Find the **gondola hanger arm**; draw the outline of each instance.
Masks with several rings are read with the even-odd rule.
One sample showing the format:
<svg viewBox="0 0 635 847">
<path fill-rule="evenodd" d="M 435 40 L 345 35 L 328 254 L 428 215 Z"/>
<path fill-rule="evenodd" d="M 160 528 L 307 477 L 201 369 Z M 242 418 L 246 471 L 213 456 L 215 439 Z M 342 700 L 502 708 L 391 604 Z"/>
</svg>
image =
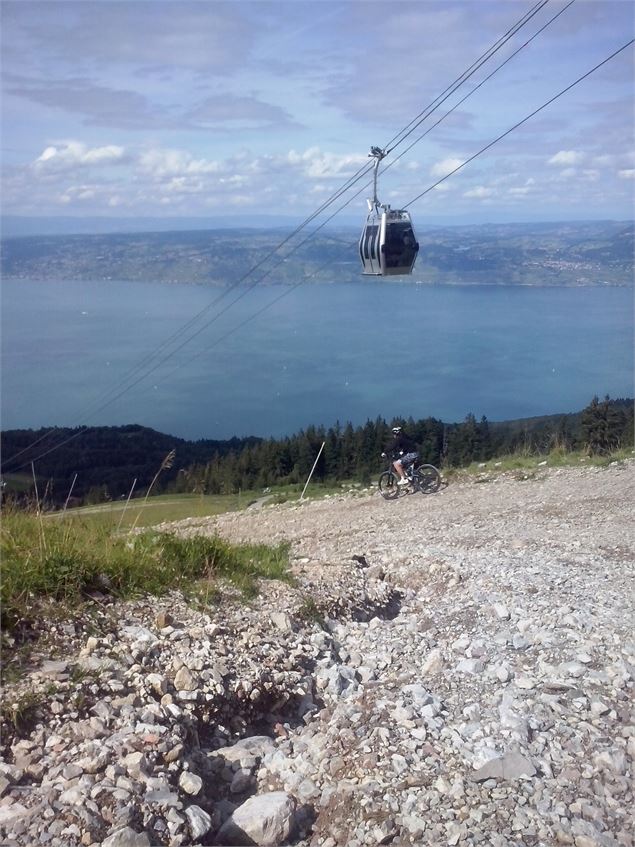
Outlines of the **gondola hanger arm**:
<svg viewBox="0 0 635 847">
<path fill-rule="evenodd" d="M 378 169 L 380 161 L 387 155 L 384 150 L 376 146 L 371 146 L 369 157 L 375 158 L 373 174 L 373 194 L 372 207 L 379 210 L 380 204 L 377 195 L 377 187 Z M 370 208 L 370 201 L 369 206 Z"/>
</svg>

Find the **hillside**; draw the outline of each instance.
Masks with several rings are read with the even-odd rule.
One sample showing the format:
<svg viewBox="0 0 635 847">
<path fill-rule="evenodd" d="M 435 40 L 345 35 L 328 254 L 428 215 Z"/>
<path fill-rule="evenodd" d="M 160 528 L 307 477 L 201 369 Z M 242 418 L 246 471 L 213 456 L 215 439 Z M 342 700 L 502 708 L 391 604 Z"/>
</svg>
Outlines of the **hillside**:
<svg viewBox="0 0 635 847">
<path fill-rule="evenodd" d="M 325 447 L 314 470 L 314 481 L 333 483 L 353 478 L 364 483 L 383 469 L 382 451 L 390 436 L 390 423 L 379 417 L 360 426 L 311 427 L 282 439 L 245 438 L 241 439 L 187 441 L 142 426 L 57 428 L 34 430 L 7 430 L 2 433 L 2 470 L 7 492 L 33 489 L 33 482 L 29 463 L 33 458 L 44 508 L 64 505 L 71 488 L 74 497 L 88 503 L 126 498 L 135 479 L 138 494 L 149 485 L 169 452 L 174 451 L 173 460 L 155 483 L 154 491 L 218 494 L 261 489 L 271 485 L 304 483 L 324 442 Z M 422 461 L 445 467 L 459 467 L 516 452 L 548 453 L 552 449 L 584 450 L 591 446 L 597 452 L 633 445 L 633 399 L 607 399 L 578 412 L 507 421 L 491 422 L 468 415 L 462 423 L 448 423 L 432 418 L 402 422 L 419 447 Z"/>
<path fill-rule="evenodd" d="M 635 460 L 599 468 L 585 467 L 483 477 L 450 485 L 434 496 L 406 495 L 390 503 L 368 493 L 269 507 L 165 527 L 184 535 L 218 532 L 227 539 L 290 543 L 295 584 L 268 584 L 249 606 L 228 601 L 207 611 L 178 595 L 97 606 L 93 614 L 68 623 L 43 625 L 27 676 L 5 688 L 5 703 L 35 702 L 36 726 L 22 729 L 23 740 L 4 732 L 7 761 L 1 767 L 0 833 L 18 847 L 45 842 L 53 847 L 147 845 L 246 844 L 359 847 L 364 844 L 495 845 L 571 844 L 579 847 L 629 844 L 634 739 L 629 709 L 633 693 L 633 596 Z"/>
<path fill-rule="evenodd" d="M 46 235 L 5 238 L 2 242 L 1 272 L 5 278 L 46 280 L 111 280 L 191 283 L 222 286 L 237 284 L 251 268 L 258 266 L 258 271 L 246 281 L 254 282 L 266 273 L 263 283 L 293 284 L 306 277 L 313 283 L 363 282 L 357 252 L 360 229 L 347 227 L 322 231 L 296 251 L 290 252 L 309 234 L 304 231 L 271 260 L 266 258 L 293 229 L 226 229 L 162 232 L 110 233 L 75 235 Z M 421 222 L 416 230 L 421 249 L 411 281 L 432 284 L 561 285 L 572 286 L 605 285 L 633 285 L 634 223 L 603 221 L 542 224 L 507 224 L 429 228 Z"/>
</svg>

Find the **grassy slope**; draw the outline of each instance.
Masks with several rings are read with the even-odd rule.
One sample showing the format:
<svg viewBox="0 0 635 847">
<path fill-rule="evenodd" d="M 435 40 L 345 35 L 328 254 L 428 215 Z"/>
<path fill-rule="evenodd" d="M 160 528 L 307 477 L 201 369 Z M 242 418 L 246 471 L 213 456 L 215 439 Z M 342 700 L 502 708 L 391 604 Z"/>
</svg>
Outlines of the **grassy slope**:
<svg viewBox="0 0 635 847">
<path fill-rule="evenodd" d="M 225 581 L 248 593 L 255 591 L 258 578 L 288 578 L 288 557 L 286 549 L 251 545 L 235 547 L 215 538 L 179 539 L 172 535 L 145 529 L 132 536 L 124 529 L 147 527 L 167 521 L 208 516 L 244 508 L 263 496 L 263 492 L 246 492 L 239 495 L 215 496 L 183 495 L 164 495 L 130 503 L 120 502 L 43 515 L 4 508 L 1 534 L 3 570 L 2 593 L 2 613 L 5 624 L 13 627 L 20 619 L 35 615 L 42 600 L 52 598 L 64 604 L 76 604 L 96 590 L 120 596 L 132 596 L 145 593 L 160 594 L 173 589 L 195 592 L 203 581 L 207 598 L 213 583 L 213 595 L 217 597 Z M 623 450 L 609 456 L 592 458 L 582 454 L 556 450 L 546 456 L 519 454 L 444 473 L 448 480 L 475 477 L 478 483 L 503 472 L 517 471 L 526 479 L 543 467 L 598 465 L 634 458 L 635 450 Z M 300 486 L 272 489 L 266 496 L 267 502 L 281 502 L 300 498 Z M 307 496 L 318 497 L 361 487 L 352 484 L 329 487 L 314 485 L 307 492 Z"/>
</svg>

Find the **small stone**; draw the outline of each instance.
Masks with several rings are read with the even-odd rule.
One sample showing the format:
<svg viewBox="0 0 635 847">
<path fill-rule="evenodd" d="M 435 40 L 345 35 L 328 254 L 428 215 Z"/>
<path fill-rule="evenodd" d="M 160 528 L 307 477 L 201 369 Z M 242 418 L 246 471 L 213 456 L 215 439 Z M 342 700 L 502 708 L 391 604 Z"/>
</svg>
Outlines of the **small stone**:
<svg viewBox="0 0 635 847">
<path fill-rule="evenodd" d="M 159 674 L 151 673 L 146 676 L 146 682 L 151 689 L 160 697 L 167 693 L 168 687 L 168 683 L 166 679 Z"/>
<path fill-rule="evenodd" d="M 474 675 L 481 673 L 484 668 L 484 663 L 481 659 L 473 658 L 467 658 L 462 660 L 457 664 L 456 669 L 459 672 Z"/>
<path fill-rule="evenodd" d="M 508 608 L 503 604 L 494 604 L 493 609 L 495 616 L 500 620 L 509 620 L 511 616 Z"/>
<path fill-rule="evenodd" d="M 122 763 L 126 769 L 127 773 L 133 778 L 138 779 L 142 773 L 146 772 L 148 765 L 145 755 L 140 752 L 135 752 L 125 756 Z"/>
<path fill-rule="evenodd" d="M 511 677 L 511 673 L 509 669 L 506 665 L 499 665 L 496 670 L 496 675 L 500 682 L 504 683 L 508 682 Z"/>
<path fill-rule="evenodd" d="M 188 821 L 192 838 L 195 842 L 199 840 L 212 828 L 212 819 L 209 814 L 197 805 L 191 805 L 184 810 Z"/>
<path fill-rule="evenodd" d="M 199 776 L 187 771 L 182 771 L 179 777 L 179 785 L 183 791 L 192 796 L 199 793 L 203 785 L 203 781 Z"/>
<path fill-rule="evenodd" d="M 476 770 L 472 777 L 475 782 L 482 782 L 489 779 L 495 779 L 514 780 L 523 777 L 530 777 L 536 774 L 536 770 L 531 761 L 517 752 L 512 752 L 500 757 L 490 760 Z"/>
<path fill-rule="evenodd" d="M 272 792 L 252 797 L 236 809 L 222 827 L 216 837 L 218 844 L 244 845 L 252 843 L 259 845 L 280 845 L 290 836 L 295 824 L 295 802 L 292 797 L 284 792 Z"/>
<path fill-rule="evenodd" d="M 240 794 L 247 790 L 250 786 L 252 781 L 250 770 L 242 768 L 235 773 L 230 786 L 230 792 L 233 794 Z"/>
<path fill-rule="evenodd" d="M 173 623 L 173 618 L 169 613 L 165 611 L 161 611 L 156 615 L 155 623 L 158 629 L 163 629 L 169 626 Z"/>
<path fill-rule="evenodd" d="M 422 673 L 425 675 L 434 675 L 440 673 L 443 668 L 443 656 L 442 652 L 439 648 L 435 648 L 429 652 L 422 666 Z"/>
<path fill-rule="evenodd" d="M 174 682 L 175 688 L 179 691 L 184 691 L 188 692 L 195 691 L 198 687 L 198 681 L 195 675 L 184 665 L 183 665 L 176 674 Z"/>
<path fill-rule="evenodd" d="M 138 833 L 130 827 L 126 826 L 117 830 L 107 837 L 102 843 L 102 847 L 150 847 L 151 843 L 147 833 Z"/>
<path fill-rule="evenodd" d="M 43 663 L 40 669 L 40 673 L 44 676 L 57 677 L 66 674 L 68 670 L 68 666 L 67 662 L 61 661 L 48 660 Z"/>
<path fill-rule="evenodd" d="M 573 661 L 563 663 L 558 667 L 558 671 L 567 677 L 578 678 L 582 677 L 587 672 L 587 668 L 580 662 Z"/>
<path fill-rule="evenodd" d="M 182 744 L 178 744 L 165 753 L 163 757 L 165 762 L 169 764 L 176 761 L 181 757 L 183 753 L 185 748 Z"/>
<path fill-rule="evenodd" d="M 270 618 L 275 627 L 283 632 L 290 632 L 294 628 L 290 617 L 288 614 L 281 612 L 273 612 L 270 614 Z"/>
<path fill-rule="evenodd" d="M 21 819 L 28 814 L 27 810 L 21 803 L 12 803 L 9 805 L 0 806 L 0 825 L 8 825 L 17 819 Z"/>
</svg>

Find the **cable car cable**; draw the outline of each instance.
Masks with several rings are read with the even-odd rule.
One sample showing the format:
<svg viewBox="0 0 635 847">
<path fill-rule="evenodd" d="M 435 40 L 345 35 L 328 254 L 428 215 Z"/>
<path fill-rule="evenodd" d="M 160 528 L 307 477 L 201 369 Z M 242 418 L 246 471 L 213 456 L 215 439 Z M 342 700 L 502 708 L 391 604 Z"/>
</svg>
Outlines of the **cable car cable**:
<svg viewBox="0 0 635 847">
<path fill-rule="evenodd" d="M 625 50 L 635 42 L 635 38 L 633 38 L 559 92 L 535 110 L 500 135 L 432 185 L 409 201 L 404 208 L 406 208 L 430 192 L 443 182 L 518 128 L 592 74 Z"/>
<path fill-rule="evenodd" d="M 522 125 L 567 92 L 577 85 L 628 47 L 635 42 L 635 38 L 624 45 L 580 77 L 553 97 L 513 126 L 504 133 L 482 148 L 460 166 L 411 200 L 408 206 L 432 190 L 441 182 L 489 149 L 496 143 Z M 325 267 L 329 266 L 330 260 L 319 268 L 308 277 L 287 289 L 276 298 L 227 332 L 226 334 L 215 340 L 213 344 L 201 350 L 184 364 L 188 364 L 203 353 L 208 352 L 223 341 L 285 297 L 298 287 L 321 271 Z M 369 186 L 365 186 L 334 213 L 322 226 L 328 222 Z M 170 376 L 183 365 L 179 366 L 167 376 Z M 311 238 L 317 230 L 306 239 Z M 354 247 L 355 241 L 350 246 Z"/>
<path fill-rule="evenodd" d="M 199 319 L 226 297 L 288 242 L 344 193 L 352 187 L 372 169 L 372 164 L 365 164 L 339 189 L 290 234 L 264 257 L 252 267 L 239 279 L 225 288 L 219 296 L 209 303 L 129 370 L 120 381 L 78 415 L 83 422 L 105 408 L 152 373 L 169 358 L 181 349 L 185 344 L 174 349 L 138 379 L 134 379 L 143 369 L 150 365 L 170 344 L 174 344 L 187 330 L 192 329 Z M 46 432 L 26 447 L 17 452 L 6 461 L 10 464 L 16 459 L 56 433 L 56 429 L 50 427 Z M 228 307 L 216 315 L 188 338 L 186 344 L 226 312 Z M 246 294 L 263 278 L 245 289 Z M 69 442 L 67 438 L 59 446 Z M 130 380 L 135 380 L 122 389 Z M 78 437 L 81 432 L 71 437 Z M 51 448 L 44 455 L 56 448 Z"/>
<path fill-rule="evenodd" d="M 541 0 L 524 15 L 502 36 L 491 46 L 465 71 L 449 86 L 385 145 L 383 149 L 387 152 L 390 152 L 402 143 L 420 124 L 477 71 L 547 4 L 550 0 Z"/>
<path fill-rule="evenodd" d="M 519 31 L 519 29 L 531 20 L 537 12 L 541 10 L 550 0 L 541 0 L 524 15 L 502 36 L 475 62 L 450 86 L 437 98 L 440 102 L 433 108 L 437 108 L 447 97 L 440 99 L 445 93 L 451 89 L 449 96 L 458 88 L 457 82 L 460 85 L 467 81 L 472 74 L 483 65 L 484 61 L 488 59 L 514 35 Z M 345 192 L 350 188 L 367 172 L 372 168 L 372 165 L 368 165 L 359 169 L 357 173 L 347 181 L 343 187 L 339 191 L 335 193 L 319 207 L 317 211 L 307 218 L 301 225 L 273 250 L 259 263 L 252 268 L 236 283 L 228 288 L 221 297 L 224 296 L 235 287 L 242 282 L 252 273 L 260 267 L 267 259 L 272 257 L 277 251 L 295 235 L 299 232 Z M 219 296 L 215 301 L 200 312 L 169 340 L 173 340 L 179 334 L 184 330 L 193 326 L 197 319 L 212 307 L 217 304 L 221 298 Z M 197 330 L 191 335 L 185 343 L 188 343 L 196 337 L 216 319 L 226 313 L 228 307 L 217 314 L 213 319 Z M 417 121 L 423 113 L 422 111 L 417 117 L 407 125 L 406 129 L 416 121 L 415 125 L 411 131 L 422 122 L 423 118 Z M 155 371 L 158 367 L 166 361 L 165 357 L 142 378 L 145 378 Z M 181 344 L 166 357 L 169 358 L 185 346 L 185 344 Z M 232 301 L 231 306 L 245 295 L 246 291 Z M 255 284 L 261 281 L 265 277 L 260 277 Z M 294 250 L 306 242 L 306 240 L 299 244 Z M 134 384 L 128 387 L 133 387 L 138 383 L 138 379 Z M 576 0 L 571 0 L 566 8 Z M 514 55 L 520 51 L 522 47 L 515 51 Z M 263 276 L 268 276 L 272 269 Z M 400 133 L 392 138 L 398 138 Z M 396 146 L 404 141 L 398 141 Z M 539 32 L 548 25 L 547 23 Z M 253 287 L 252 285 L 247 291 Z"/>
<path fill-rule="evenodd" d="M 195 325 L 198 320 L 226 296 L 232 290 L 260 267 L 284 245 L 352 186 L 367 172 L 371 169 L 373 165 L 365 165 L 311 215 L 259 262 L 247 271 L 244 275 L 201 310 L 128 371 L 122 379 L 124 385 L 132 379 L 155 359 L 168 346 Z M 430 114 L 461 85 L 536 14 L 550 1 L 541 0 L 526 13 L 447 88 L 387 144 L 391 144 L 411 126 L 412 129 L 393 145 L 393 149 L 397 146 Z M 117 396 L 107 401 L 106 405 L 121 396 L 122 381 L 95 401 L 80 417 L 87 418 L 104 409 L 104 400 L 112 394 L 118 392 Z M 10 462 L 46 439 L 55 430 L 49 430 L 33 443 L 12 456 Z M 143 378 L 149 375 L 157 369 L 155 365 Z M 138 380 L 127 387 L 126 391 L 138 384 Z M 95 403 L 102 403 L 97 408 L 93 408 Z M 171 353 L 177 353 L 181 346 Z M 199 334 L 198 330 L 191 338 Z M 225 314 L 226 309 L 220 313 Z"/>
<path fill-rule="evenodd" d="M 395 158 L 388 163 L 383 169 L 381 174 L 388 170 L 395 164 L 419 142 L 441 123 L 461 105 L 475 93 L 522 50 L 526 47 L 540 34 L 568 9 L 577 0 L 569 0 L 569 2 L 538 30 L 490 73 L 469 92 L 465 95 L 441 117 L 420 135 Z"/>
<path fill-rule="evenodd" d="M 280 249 L 286 243 L 312 220 L 316 217 L 326 208 L 360 179 L 371 169 L 372 165 L 366 165 L 361 168 L 336 192 L 286 238 L 263 259 L 252 268 L 237 282 L 224 291 L 222 295 L 209 304 L 169 338 L 169 342 L 173 341 L 188 328 L 192 327 L 200 317 L 214 305 L 215 305 L 235 287 L 255 270 L 260 267 Z M 105 401 L 98 408 L 91 411 L 91 414 L 95 414 L 114 402 L 158 369 L 163 364 L 190 342 L 219 317 L 223 315 L 228 309 L 244 296 L 267 275 L 272 272 L 275 268 L 270 268 L 267 272 L 246 289 L 224 309 L 204 325 L 197 330 L 176 348 L 168 353 L 148 371 L 144 373 L 133 382 L 123 387 L 116 387 L 106 394 L 106 398 L 115 391 L 116 395 Z M 465 97 L 459 102 L 462 102 L 494 74 L 499 69 L 543 30 L 570 5 L 575 1 L 571 0 L 569 4 L 540 29 L 537 33 L 523 45 L 519 48 L 493 72 Z M 287 255 L 289 255 L 304 244 L 309 240 L 340 211 L 352 202 L 369 185 L 367 184 L 344 204 L 319 227 L 309 236 L 293 248 Z M 37 461 L 82 434 L 82 429 L 58 444 L 51 447 L 31 461 Z M 42 436 L 30 445 L 12 456 L 8 461 L 11 463 L 19 456 L 31 449 L 47 437 L 54 430 L 49 430 L 49 432 Z M 156 355 L 158 355 L 165 346 L 165 342 L 148 357 L 144 360 L 144 364 L 149 364 Z M 127 375 L 126 381 L 129 381 L 141 368 L 140 364 Z M 398 156 L 396 161 L 410 149 L 413 147 L 415 142 Z M 541 8 L 547 3 L 544 2 L 538 6 Z M 297 285 L 303 284 L 305 280 L 301 280 Z M 451 110 L 440 120 L 442 120 L 453 110 Z M 193 357 L 196 358 L 202 353 L 200 352 Z M 207 347 L 202 352 L 212 349 Z M 452 109 L 456 108 L 460 103 L 457 103 Z M 26 466 L 27 462 L 19 467 Z M 292 286 L 292 290 L 298 286 Z M 281 298 L 276 298 L 275 302 Z M 392 165 L 388 165 L 386 169 Z M 244 324 L 240 324 L 239 328 Z M 177 369 L 183 365 L 179 365 Z M 438 125 L 439 121 L 434 126 Z M 279 262 L 275 267 L 281 263 Z"/>
<path fill-rule="evenodd" d="M 474 154 L 458 167 L 411 200 L 408 205 L 412 204 L 435 188 L 440 183 L 485 152 L 495 144 L 515 130 L 562 96 L 634 43 L 635 39 L 631 40 L 559 92 L 524 118 Z M 284 291 L 277 297 L 230 330 L 224 335 L 216 339 L 213 344 L 200 351 L 184 364 L 189 364 L 193 359 L 212 349 L 237 331 L 262 314 L 305 282 L 307 278 L 314 276 L 330 263 L 330 261 L 319 268 L 312 274 Z M 348 199 L 320 228 L 364 191 L 367 186 L 364 186 L 356 195 Z M 312 233 L 307 240 L 316 233 Z"/>
<path fill-rule="evenodd" d="M 181 335 L 195 324 L 197 320 L 229 293 L 252 273 L 264 264 L 267 260 L 275 255 L 277 251 L 287 243 L 322 212 L 327 208 L 347 191 L 372 168 L 372 165 L 366 165 L 361 168 L 337 191 L 328 199 L 313 213 L 288 236 L 274 248 L 259 262 L 251 268 L 236 282 L 224 290 L 222 294 L 209 304 L 172 335 L 166 342 L 164 342 L 150 354 L 139 364 L 128 373 L 124 379 L 124 382 L 130 380 L 134 376 L 146 365 L 151 363 L 153 358 L 160 354 L 161 350 L 171 343 L 175 342 L 178 338 Z M 231 303 L 220 313 L 190 336 L 186 341 L 170 352 L 148 372 L 143 374 L 139 379 L 122 389 L 121 386 L 117 386 L 109 391 L 105 396 L 107 397 L 114 392 L 119 392 L 96 409 L 91 411 L 91 414 L 95 414 L 117 399 L 152 373 L 185 346 L 189 343 L 214 321 L 228 310 L 228 308 L 248 293 L 251 289 L 275 268 L 271 268 L 251 286 L 245 290 L 242 294 Z M 539 3 L 516 24 L 503 36 L 495 43 L 496 49 L 492 48 L 488 51 L 462 75 L 464 83 L 474 72 L 468 73 L 475 65 L 478 65 L 477 69 L 483 65 L 483 57 L 490 53 L 496 52 L 511 36 L 517 32 L 519 28 L 529 21 L 537 12 L 545 6 L 548 0 L 543 0 L 543 2 Z M 369 185 L 367 184 L 362 190 L 358 192 L 352 197 L 332 215 L 306 239 L 290 251 L 289 255 L 308 241 L 318 231 L 353 200 Z M 49 432 L 42 436 L 30 445 L 12 456 L 7 462 L 12 463 L 16 458 L 34 447 L 55 430 L 49 430 Z M 69 438 L 64 440 L 59 444 L 53 447 L 41 454 L 31 461 L 36 461 L 56 449 L 58 449 L 72 439 L 82 434 L 82 430 Z M 394 145 L 392 149 L 397 146 L 422 122 L 423 118 L 419 119 L 423 112 L 407 125 L 406 129 L 411 126 L 413 127 L 405 136 Z M 532 38 L 527 41 L 523 47 L 539 34 L 551 21 L 548 21 Z M 511 55 L 503 64 L 508 61 L 522 49 L 522 46 Z M 497 71 L 495 71 L 484 80 L 477 87 L 479 87 Z M 400 154 L 399 158 L 414 145 L 410 145 L 404 153 Z M 553 20 L 561 14 L 564 9 L 551 19 Z M 475 89 L 459 102 L 463 102 Z M 571 0 L 565 9 L 575 1 Z M 405 130 L 393 138 L 398 138 Z M 301 280 L 298 285 L 304 283 Z M 437 106 L 443 101 L 441 99 Z M 457 79 L 461 80 L 461 76 Z M 455 108 L 460 104 L 456 104 Z M 392 165 L 388 165 L 386 169 Z M 296 287 L 294 285 L 291 290 Z M 448 112 L 444 117 L 447 117 Z"/>
</svg>

